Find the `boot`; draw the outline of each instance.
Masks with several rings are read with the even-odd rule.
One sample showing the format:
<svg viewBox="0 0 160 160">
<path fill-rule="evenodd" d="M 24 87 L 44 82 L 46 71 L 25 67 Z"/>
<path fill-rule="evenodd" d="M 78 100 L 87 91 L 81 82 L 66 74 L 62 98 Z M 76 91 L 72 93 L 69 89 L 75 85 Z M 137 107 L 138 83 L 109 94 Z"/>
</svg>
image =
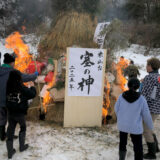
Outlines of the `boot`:
<svg viewBox="0 0 160 160">
<path fill-rule="evenodd" d="M 143 160 L 143 149 L 142 151 L 138 150 L 140 151 L 134 151 L 134 160 Z"/>
<path fill-rule="evenodd" d="M 8 141 L 7 139 L 6 143 L 8 154 L 8 159 L 11 159 L 12 157 L 16 152 L 16 151 L 13 147 L 13 141 Z"/>
<path fill-rule="evenodd" d="M 126 155 L 126 151 L 119 151 L 119 160 L 125 160 Z"/>
<path fill-rule="evenodd" d="M 14 135 L 14 139 L 18 139 L 18 136 L 16 135 Z"/>
<path fill-rule="evenodd" d="M 27 144 L 25 144 L 25 132 L 20 132 L 19 137 L 19 141 L 20 149 L 19 147 L 20 152 L 22 152 L 28 149 L 29 145 Z"/>
<path fill-rule="evenodd" d="M 6 139 L 5 126 L 0 126 L 0 137 L 1 141 L 4 141 Z"/>
<path fill-rule="evenodd" d="M 156 152 L 159 152 L 160 150 L 159 149 L 158 142 L 157 138 L 155 134 L 153 134 L 155 145 L 156 143 Z"/>
<path fill-rule="evenodd" d="M 148 149 L 148 153 L 144 154 L 143 157 L 145 159 L 156 159 L 156 146 L 155 142 L 153 143 L 151 143 L 147 142 Z"/>
</svg>

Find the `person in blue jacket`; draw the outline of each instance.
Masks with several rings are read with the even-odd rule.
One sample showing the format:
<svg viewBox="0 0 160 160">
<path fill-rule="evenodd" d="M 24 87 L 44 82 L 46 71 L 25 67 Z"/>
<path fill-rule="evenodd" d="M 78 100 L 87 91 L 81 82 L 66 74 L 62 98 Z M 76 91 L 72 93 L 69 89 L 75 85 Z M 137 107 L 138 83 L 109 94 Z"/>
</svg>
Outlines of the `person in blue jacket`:
<svg viewBox="0 0 160 160">
<path fill-rule="evenodd" d="M 128 86 L 129 90 L 121 94 L 118 99 L 115 105 L 115 111 L 117 118 L 117 124 L 120 135 L 119 150 L 119 160 L 125 160 L 126 154 L 127 148 L 126 150 L 127 140 L 128 135 L 129 133 L 133 144 L 134 155 L 134 159 L 137 160 L 143 160 L 143 147 L 142 143 L 143 125 L 143 121 L 152 131 L 153 127 L 153 124 L 151 116 L 146 99 L 138 92 L 135 91 L 139 88 L 140 84 L 139 80 L 136 78 L 131 78 L 128 82 Z"/>
<path fill-rule="evenodd" d="M 15 61 L 15 57 L 12 55 L 8 53 L 7 52 L 4 56 L 4 62 L 3 60 L 4 64 L 1 66 L 0 67 L 0 140 L 5 140 L 6 136 L 5 127 L 7 122 L 7 118 L 6 101 L 6 86 L 9 75 L 9 74 L 12 70 L 16 70 L 14 68 Z M 22 77 L 22 81 L 24 82 L 33 81 L 37 78 L 38 74 L 38 72 L 33 73 L 35 74 L 25 74 L 21 73 Z"/>
</svg>

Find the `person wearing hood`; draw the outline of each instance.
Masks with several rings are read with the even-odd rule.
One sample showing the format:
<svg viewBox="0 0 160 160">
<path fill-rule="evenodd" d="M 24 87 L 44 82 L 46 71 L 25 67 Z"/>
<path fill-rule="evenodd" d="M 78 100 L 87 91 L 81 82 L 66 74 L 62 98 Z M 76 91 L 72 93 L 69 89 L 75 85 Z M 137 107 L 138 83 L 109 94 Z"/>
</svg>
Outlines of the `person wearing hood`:
<svg viewBox="0 0 160 160">
<path fill-rule="evenodd" d="M 7 52 L 4 56 L 4 62 L 3 60 L 4 64 L 0 67 L 0 86 L 1 84 L 0 91 L 0 140 L 5 140 L 6 136 L 5 127 L 7 122 L 7 118 L 6 101 L 6 86 L 10 71 L 16 70 L 14 68 L 15 61 L 15 57 L 11 55 L 8 53 Z M 35 74 L 25 74 L 21 73 L 23 83 L 24 82 L 33 81 L 37 78 L 38 74 L 38 72 L 33 73 Z"/>
<path fill-rule="evenodd" d="M 126 149 L 128 133 L 129 133 L 133 144 L 134 154 L 134 160 L 143 160 L 143 147 L 142 143 L 143 125 L 143 120 L 151 131 L 153 129 L 153 125 L 151 116 L 146 99 L 138 92 L 135 91 L 139 88 L 140 84 L 139 80 L 136 78 L 131 78 L 128 82 L 128 86 L 129 90 L 121 94 L 118 99 L 115 105 L 115 111 L 117 118 L 117 124 L 119 132 L 120 137 L 119 148 L 119 160 L 125 160 L 127 148 Z"/>
<path fill-rule="evenodd" d="M 146 70 L 150 74 L 146 76 L 145 77 L 142 83 L 142 92 L 141 90 L 142 95 L 146 98 L 152 118 L 153 122 L 157 119 L 160 113 L 160 75 L 158 71 L 160 67 L 160 60 L 156 58 L 151 58 L 147 60 Z M 157 135 L 144 124 L 144 137 L 147 144 L 148 149 L 148 153 L 144 154 L 144 158 L 147 159 L 156 159 L 156 152 L 159 152 L 158 142 L 156 136 Z"/>
</svg>

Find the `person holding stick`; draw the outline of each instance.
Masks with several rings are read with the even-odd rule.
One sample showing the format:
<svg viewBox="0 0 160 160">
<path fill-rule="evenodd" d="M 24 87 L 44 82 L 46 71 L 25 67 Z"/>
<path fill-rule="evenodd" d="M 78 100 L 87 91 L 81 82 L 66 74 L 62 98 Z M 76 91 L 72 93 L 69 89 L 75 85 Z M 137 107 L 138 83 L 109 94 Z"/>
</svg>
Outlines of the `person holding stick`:
<svg viewBox="0 0 160 160">
<path fill-rule="evenodd" d="M 14 67 L 15 61 L 15 57 L 11 55 L 8 53 L 7 52 L 4 56 L 4 63 L 0 68 L 0 85 L 1 83 L 0 92 L 0 140 L 5 140 L 6 136 L 5 127 L 7 122 L 7 118 L 6 101 L 6 86 L 9 75 L 10 72 L 14 70 L 15 70 Z M 37 78 L 38 74 L 38 72 L 33 73 L 35 74 L 25 74 L 21 73 L 22 77 L 22 81 L 25 82 L 33 81 Z"/>
</svg>

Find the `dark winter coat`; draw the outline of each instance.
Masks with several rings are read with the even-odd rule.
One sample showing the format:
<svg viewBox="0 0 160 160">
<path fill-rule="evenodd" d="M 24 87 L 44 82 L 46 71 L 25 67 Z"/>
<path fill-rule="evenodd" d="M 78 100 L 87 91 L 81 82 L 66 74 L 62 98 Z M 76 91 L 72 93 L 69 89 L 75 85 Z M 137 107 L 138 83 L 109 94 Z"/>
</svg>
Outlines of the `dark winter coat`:
<svg viewBox="0 0 160 160">
<path fill-rule="evenodd" d="M 27 114 L 28 106 L 28 101 L 29 99 L 33 99 L 36 95 L 36 91 L 35 87 L 28 88 L 24 86 L 23 86 L 20 91 L 21 92 L 15 93 L 9 93 L 11 94 L 7 95 L 6 104 L 7 110 L 8 108 L 9 115 L 23 115 Z"/>
<path fill-rule="evenodd" d="M 156 114 L 160 114 L 160 74 L 157 72 L 152 72 L 144 78 L 142 89 L 142 94 L 146 99 L 151 113 Z"/>
<path fill-rule="evenodd" d="M 124 69 L 124 76 L 128 76 L 129 79 L 135 77 L 137 78 L 138 75 L 140 75 L 139 71 L 137 66 L 133 65 L 129 65 L 128 67 Z"/>
<path fill-rule="evenodd" d="M 10 67 L 0 67 L 0 107 L 5 107 L 6 105 L 6 86 L 10 71 L 14 70 L 14 68 Z M 33 74 L 22 74 L 22 80 L 23 82 L 34 81 L 37 77 L 37 75 Z"/>
</svg>

